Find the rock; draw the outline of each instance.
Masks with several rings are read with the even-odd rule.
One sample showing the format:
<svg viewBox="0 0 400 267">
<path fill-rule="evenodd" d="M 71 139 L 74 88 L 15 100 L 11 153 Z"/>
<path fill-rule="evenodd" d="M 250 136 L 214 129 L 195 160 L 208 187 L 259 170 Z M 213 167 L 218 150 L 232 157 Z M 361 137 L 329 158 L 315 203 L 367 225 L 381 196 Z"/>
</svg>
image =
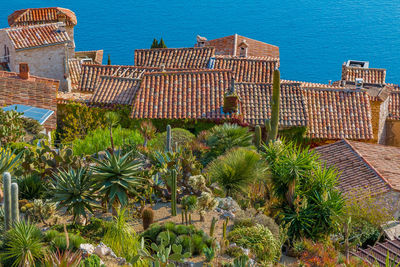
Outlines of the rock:
<svg viewBox="0 0 400 267">
<path fill-rule="evenodd" d="M 218 201 L 218 208 L 223 209 L 221 210 L 229 211 L 233 213 L 237 212 L 237 211 L 241 210 L 240 206 L 237 203 L 237 202 L 230 197 L 222 198 L 218 198 L 217 196 L 216 200 Z"/>
<path fill-rule="evenodd" d="M 121 257 L 116 257 L 116 259 L 119 265 L 126 265 L 127 263 L 126 259 Z"/>
<path fill-rule="evenodd" d="M 80 245 L 79 249 L 81 250 L 84 257 L 88 256 L 94 253 L 95 249 L 93 245 L 88 243 L 83 243 L 85 244 L 80 244 Z"/>
<path fill-rule="evenodd" d="M 250 252 L 250 249 L 248 249 L 242 248 L 243 251 L 245 255 L 249 256 Z"/>
<path fill-rule="evenodd" d="M 100 257 L 102 257 L 110 255 L 112 252 L 115 255 L 110 248 L 105 245 L 104 243 L 100 242 L 100 244 L 94 249 L 94 253 Z"/>
<path fill-rule="evenodd" d="M 228 211 L 224 212 L 221 216 L 221 218 L 225 219 L 229 217 L 230 219 L 234 219 L 235 218 L 235 214 L 234 213 L 230 211 Z"/>
</svg>

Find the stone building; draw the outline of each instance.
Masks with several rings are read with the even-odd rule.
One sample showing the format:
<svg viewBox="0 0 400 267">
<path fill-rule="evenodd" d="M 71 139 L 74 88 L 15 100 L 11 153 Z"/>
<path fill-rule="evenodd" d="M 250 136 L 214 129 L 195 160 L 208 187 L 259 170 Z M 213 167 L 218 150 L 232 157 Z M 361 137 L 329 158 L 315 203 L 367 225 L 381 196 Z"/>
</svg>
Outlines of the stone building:
<svg viewBox="0 0 400 267">
<path fill-rule="evenodd" d="M 52 111 L 51 117 L 47 119 L 43 125 L 47 131 L 55 130 L 57 126 L 56 120 L 57 104 L 57 93 L 59 86 L 59 82 L 55 80 L 31 75 L 29 69 L 29 65 L 25 63 L 21 63 L 19 66 L 19 72 L 0 71 L 0 107 L 15 105 L 24 105 L 37 108 L 46 109 Z"/>
</svg>

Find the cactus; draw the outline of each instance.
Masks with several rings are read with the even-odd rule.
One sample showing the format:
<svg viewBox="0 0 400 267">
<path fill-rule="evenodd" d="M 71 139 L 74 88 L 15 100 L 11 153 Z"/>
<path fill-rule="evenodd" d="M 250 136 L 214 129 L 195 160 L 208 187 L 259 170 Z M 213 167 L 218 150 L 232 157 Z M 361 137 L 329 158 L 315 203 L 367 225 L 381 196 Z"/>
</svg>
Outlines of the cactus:
<svg viewBox="0 0 400 267">
<path fill-rule="evenodd" d="M 11 206 L 11 177 L 10 173 L 6 172 L 3 175 L 3 182 L 4 202 L 4 214 L 5 228 L 6 230 L 10 229 L 11 223 L 11 215 L 12 217 L 11 211 L 12 207 Z"/>
<path fill-rule="evenodd" d="M 189 208 L 185 207 L 185 224 L 188 225 L 188 209 Z"/>
<path fill-rule="evenodd" d="M 167 125 L 166 132 L 166 152 L 172 152 L 172 137 L 171 126 L 169 125 Z"/>
<path fill-rule="evenodd" d="M 225 222 L 227 221 L 223 222 L 223 240 L 227 239 L 226 238 L 227 226 L 227 222 Z"/>
<path fill-rule="evenodd" d="M 270 124 L 271 130 L 268 134 L 268 142 L 276 140 L 278 133 L 279 114 L 280 96 L 280 73 L 278 69 L 274 70 L 273 79 L 273 89 L 271 101 L 271 120 Z"/>
<path fill-rule="evenodd" d="M 214 216 L 212 219 L 212 220 L 210 228 L 210 237 L 213 237 L 214 233 L 217 220 Z"/>
<path fill-rule="evenodd" d="M 177 203 L 177 175 L 176 170 L 172 170 L 172 184 L 171 189 L 172 193 L 171 200 L 171 214 L 172 216 L 176 216 L 177 214 L 176 201 Z"/>
<path fill-rule="evenodd" d="M 189 224 L 193 224 L 192 223 L 191 213 L 189 213 L 188 217 L 189 215 Z"/>
<path fill-rule="evenodd" d="M 184 216 L 184 209 L 181 209 L 182 223 L 183 225 L 185 221 Z"/>
<path fill-rule="evenodd" d="M 255 145 L 258 151 L 259 149 L 260 151 L 261 143 L 262 134 L 261 132 L 261 128 L 258 124 L 256 127 L 255 125 Z"/>
<path fill-rule="evenodd" d="M 11 186 L 11 225 L 13 225 L 17 222 L 19 221 L 19 212 L 18 193 L 18 184 L 16 183 L 12 183 Z"/>
<path fill-rule="evenodd" d="M 269 136 L 271 133 L 271 121 L 267 119 L 266 121 L 265 119 L 265 124 L 266 138 L 266 140 L 267 138 L 266 143 L 269 143 Z"/>
<path fill-rule="evenodd" d="M 152 209 L 150 208 L 145 208 L 142 212 L 142 216 L 143 226 L 144 230 L 148 229 L 149 226 L 153 223 L 154 219 L 154 213 Z"/>
</svg>

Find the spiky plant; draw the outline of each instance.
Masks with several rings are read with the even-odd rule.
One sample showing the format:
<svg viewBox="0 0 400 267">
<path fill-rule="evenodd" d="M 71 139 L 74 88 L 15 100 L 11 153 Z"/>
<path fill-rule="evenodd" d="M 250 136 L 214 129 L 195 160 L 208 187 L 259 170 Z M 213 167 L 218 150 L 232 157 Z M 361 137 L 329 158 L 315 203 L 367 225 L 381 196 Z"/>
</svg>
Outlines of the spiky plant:
<svg viewBox="0 0 400 267">
<path fill-rule="evenodd" d="M 42 236 L 40 230 L 33 224 L 26 222 L 24 220 L 15 223 L 13 228 L 6 233 L 6 246 L 4 254 L 3 252 L 4 259 L 13 261 L 12 266 L 34 266 L 36 262 L 40 261 L 43 257 L 44 253 L 44 244 L 42 241 Z"/>
<path fill-rule="evenodd" d="M 140 132 L 144 140 L 143 146 L 146 147 L 147 145 L 148 140 L 149 140 L 154 137 L 156 132 L 156 128 L 154 126 L 151 122 L 152 121 L 145 120 L 140 123 Z"/>
<path fill-rule="evenodd" d="M 217 157 L 223 154 L 227 151 L 235 147 L 248 147 L 252 145 L 252 141 L 253 137 L 252 133 L 248 131 L 248 128 L 239 126 L 235 124 L 224 123 L 226 124 L 215 126 L 208 131 L 205 142 L 208 147 L 210 148 L 208 153 L 205 156 L 204 163 L 208 163 Z"/>
<path fill-rule="evenodd" d="M 81 265 L 82 257 L 82 253 L 79 251 L 73 252 L 69 250 L 61 251 L 57 249 L 57 251 L 49 253 L 45 257 L 43 264 L 44 267 L 64 266 L 67 267 L 80 267 Z"/>
<path fill-rule="evenodd" d="M 143 166 L 142 162 L 138 160 L 131 160 L 130 157 L 131 152 L 124 154 L 122 152 L 118 151 L 112 154 L 107 151 L 103 160 L 94 159 L 96 165 L 92 167 L 94 177 L 97 181 L 100 192 L 103 195 L 110 205 L 120 204 L 123 208 L 128 202 L 128 196 L 132 194 L 137 194 L 137 189 L 142 187 L 145 179 L 141 175 L 142 166 Z"/>
<path fill-rule="evenodd" d="M 19 165 L 19 161 L 22 156 L 23 152 L 17 153 L 9 148 L 1 148 L 0 146 L 0 174 L 2 174 L 5 172 L 10 172 Z"/>
<path fill-rule="evenodd" d="M 53 201 L 57 203 L 57 209 L 66 208 L 67 211 L 72 213 L 75 224 L 80 217 L 87 218 L 87 212 L 89 211 L 93 213 L 94 208 L 98 207 L 96 200 L 96 191 L 94 188 L 94 182 L 91 176 L 91 172 L 86 168 L 79 168 L 75 170 L 71 168 L 67 171 L 62 170 L 55 174 L 49 185 L 50 186 L 49 190 Z"/>
<path fill-rule="evenodd" d="M 219 185 L 223 187 L 228 196 L 232 196 L 239 193 L 245 193 L 250 184 L 259 178 L 263 178 L 265 174 L 263 165 L 260 162 L 260 155 L 256 152 L 252 150 L 244 148 L 236 148 L 229 151 L 225 154 L 219 157 L 213 161 L 207 166 L 206 171 L 212 182 L 218 182 Z"/>
</svg>

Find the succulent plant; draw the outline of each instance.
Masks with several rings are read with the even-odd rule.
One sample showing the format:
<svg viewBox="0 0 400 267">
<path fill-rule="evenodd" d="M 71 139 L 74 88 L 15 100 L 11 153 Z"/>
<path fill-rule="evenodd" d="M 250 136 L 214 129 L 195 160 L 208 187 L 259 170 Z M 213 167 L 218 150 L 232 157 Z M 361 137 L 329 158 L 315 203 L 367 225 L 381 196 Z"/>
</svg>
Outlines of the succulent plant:
<svg viewBox="0 0 400 267">
<path fill-rule="evenodd" d="M 153 223 L 154 219 L 154 211 L 150 208 L 145 208 L 142 212 L 142 216 L 143 226 L 144 230 L 147 230 L 149 226 Z"/>
</svg>

